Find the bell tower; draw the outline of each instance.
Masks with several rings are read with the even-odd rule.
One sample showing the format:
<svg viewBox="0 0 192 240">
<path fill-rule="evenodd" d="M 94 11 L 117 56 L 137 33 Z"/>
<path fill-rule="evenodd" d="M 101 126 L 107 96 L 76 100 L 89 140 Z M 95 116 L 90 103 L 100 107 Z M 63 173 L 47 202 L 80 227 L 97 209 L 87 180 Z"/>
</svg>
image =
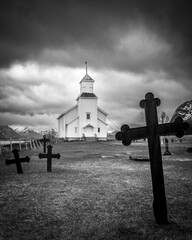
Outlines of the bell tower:
<svg viewBox="0 0 192 240">
<path fill-rule="evenodd" d="M 84 135 L 87 137 L 95 136 L 97 132 L 97 117 L 98 119 L 97 110 L 97 97 L 94 93 L 94 80 L 88 75 L 87 70 L 87 62 L 85 62 L 86 66 L 86 74 L 80 82 L 80 94 L 78 98 L 77 99 L 78 110 L 79 120 L 79 132 L 81 136 Z"/>
<path fill-rule="evenodd" d="M 87 70 L 87 62 L 85 62 L 86 66 L 86 74 L 82 80 L 80 82 L 80 94 L 85 93 L 93 93 L 94 89 L 94 80 L 88 75 Z"/>
</svg>

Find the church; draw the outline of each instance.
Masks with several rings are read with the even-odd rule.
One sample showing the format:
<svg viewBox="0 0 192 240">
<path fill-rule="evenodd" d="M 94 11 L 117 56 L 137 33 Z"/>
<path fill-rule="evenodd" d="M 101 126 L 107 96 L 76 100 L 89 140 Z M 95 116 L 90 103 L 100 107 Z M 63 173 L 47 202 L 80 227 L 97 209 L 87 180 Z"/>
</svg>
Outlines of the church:
<svg viewBox="0 0 192 240">
<path fill-rule="evenodd" d="M 102 140 L 107 141 L 107 126 L 106 119 L 108 114 L 97 105 L 98 97 L 94 93 L 94 81 L 87 73 L 87 64 L 86 66 L 86 74 L 80 82 L 80 93 L 76 100 L 77 104 L 64 112 L 57 118 L 58 122 L 58 127 L 59 137 L 69 141 L 72 140 L 91 140 L 95 141 L 98 140 Z"/>
</svg>

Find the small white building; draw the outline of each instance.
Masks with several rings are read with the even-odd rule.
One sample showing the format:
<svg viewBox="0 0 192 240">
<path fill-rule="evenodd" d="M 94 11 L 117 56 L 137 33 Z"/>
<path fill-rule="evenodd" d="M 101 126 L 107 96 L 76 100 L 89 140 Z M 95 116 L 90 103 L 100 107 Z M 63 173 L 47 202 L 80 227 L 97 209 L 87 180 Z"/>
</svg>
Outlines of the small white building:
<svg viewBox="0 0 192 240">
<path fill-rule="evenodd" d="M 106 121 L 107 113 L 97 106 L 97 102 L 98 98 L 94 93 L 94 81 L 87 73 L 84 77 L 80 82 L 80 94 L 76 100 L 77 104 L 63 113 L 58 117 L 58 125 L 59 137 L 69 140 L 80 140 L 84 139 L 89 140 L 107 140 L 107 125 Z"/>
</svg>

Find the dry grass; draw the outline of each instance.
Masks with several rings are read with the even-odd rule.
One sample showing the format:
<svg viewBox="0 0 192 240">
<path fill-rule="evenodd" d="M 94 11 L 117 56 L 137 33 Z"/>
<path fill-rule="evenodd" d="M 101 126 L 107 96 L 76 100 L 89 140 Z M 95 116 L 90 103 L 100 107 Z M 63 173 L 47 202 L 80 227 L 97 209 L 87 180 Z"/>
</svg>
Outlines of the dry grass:
<svg viewBox="0 0 192 240">
<path fill-rule="evenodd" d="M 7 154 L 0 159 L 0 205 L 1 209 L 0 218 L 0 239 L 17 239 L 21 240 L 38 239 L 141 239 L 192 239 L 192 155 L 186 152 L 185 143 L 173 145 L 170 150 L 173 154 L 168 157 L 163 157 L 165 182 L 167 199 L 169 224 L 162 226 L 156 225 L 151 204 L 153 200 L 149 162 L 138 162 L 129 160 L 128 155 L 148 157 L 146 144 L 135 143 L 127 149 L 116 141 L 103 143 L 63 143 L 59 145 L 54 145 L 53 152 L 61 154 L 61 159 L 53 159 L 52 170 L 51 174 L 46 172 L 46 159 L 38 159 L 38 154 L 42 149 L 36 151 L 20 152 L 21 156 L 30 155 L 31 162 L 22 164 L 24 174 L 20 175 L 16 173 L 16 167 L 12 165 L 6 166 L 4 162 L 6 158 L 12 158 L 12 154 Z"/>
</svg>

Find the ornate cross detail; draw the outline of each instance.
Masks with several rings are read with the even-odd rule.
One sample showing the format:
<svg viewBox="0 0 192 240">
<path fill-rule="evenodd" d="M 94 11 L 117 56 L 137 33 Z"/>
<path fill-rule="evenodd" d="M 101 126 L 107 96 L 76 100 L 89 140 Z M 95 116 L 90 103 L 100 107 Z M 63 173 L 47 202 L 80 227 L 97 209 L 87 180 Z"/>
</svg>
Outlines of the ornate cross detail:
<svg viewBox="0 0 192 240">
<path fill-rule="evenodd" d="M 145 99 L 140 101 L 140 107 L 145 109 L 146 127 L 134 128 L 131 129 L 128 125 L 123 125 L 121 128 L 121 132 L 116 133 L 116 139 L 123 142 L 122 143 L 126 146 L 130 145 L 133 139 L 134 140 L 148 138 L 148 143 L 150 162 L 152 181 L 154 200 L 153 205 L 154 215 L 158 224 L 164 224 L 168 222 L 167 217 L 167 210 L 165 193 L 163 172 L 162 159 L 160 143 L 160 136 L 165 135 L 175 134 L 179 138 L 183 136 L 185 131 L 189 126 L 188 122 L 183 122 L 182 118 L 177 118 L 174 123 L 158 124 L 157 109 L 161 102 L 159 98 L 154 98 L 154 94 L 149 92 L 145 95 Z"/>
<path fill-rule="evenodd" d="M 11 160 L 6 159 L 5 163 L 8 165 L 12 164 L 16 164 L 17 172 L 18 174 L 22 174 L 23 172 L 21 164 L 21 162 L 29 162 L 30 160 L 30 158 L 28 156 L 24 158 L 20 158 L 19 155 L 19 150 L 17 149 L 15 149 L 12 151 L 14 155 L 14 159 L 9 159 Z"/>
<path fill-rule="evenodd" d="M 61 157 L 60 154 L 52 154 L 52 148 L 54 148 L 50 145 L 48 146 L 47 147 L 47 154 L 44 154 L 40 153 L 39 156 L 40 160 L 42 158 L 47 158 L 47 172 L 51 172 L 52 170 L 52 158 L 56 158 L 59 159 Z"/>
</svg>

